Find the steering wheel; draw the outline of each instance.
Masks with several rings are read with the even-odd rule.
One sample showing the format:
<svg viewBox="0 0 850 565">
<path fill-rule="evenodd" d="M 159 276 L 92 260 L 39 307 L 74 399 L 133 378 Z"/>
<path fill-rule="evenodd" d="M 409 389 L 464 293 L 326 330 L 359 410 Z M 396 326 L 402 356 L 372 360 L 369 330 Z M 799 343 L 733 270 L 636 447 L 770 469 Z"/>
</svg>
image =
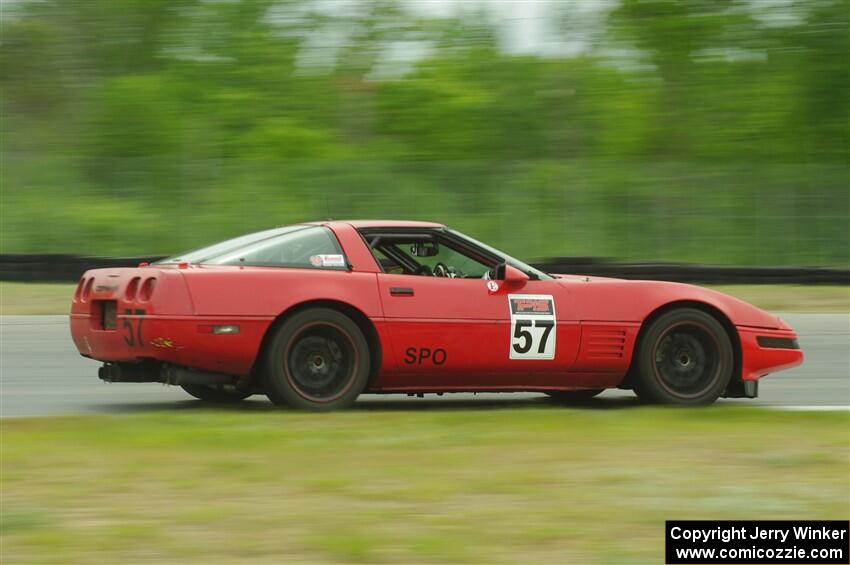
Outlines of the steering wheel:
<svg viewBox="0 0 850 565">
<path fill-rule="evenodd" d="M 433 276 L 438 277 L 450 278 L 449 268 L 445 263 L 439 262 L 435 264 L 433 271 Z"/>
</svg>

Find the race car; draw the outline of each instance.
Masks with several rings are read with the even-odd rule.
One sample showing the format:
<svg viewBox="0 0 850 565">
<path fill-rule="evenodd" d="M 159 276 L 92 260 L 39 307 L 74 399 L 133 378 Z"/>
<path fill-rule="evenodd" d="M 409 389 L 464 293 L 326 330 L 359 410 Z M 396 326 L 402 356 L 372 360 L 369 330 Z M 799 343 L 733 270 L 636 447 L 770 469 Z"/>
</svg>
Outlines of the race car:
<svg viewBox="0 0 850 565">
<path fill-rule="evenodd" d="M 705 288 L 677 283 L 549 274 L 474 239 L 438 223 L 402 221 L 328 221 L 293 225 L 256 232 L 136 268 L 91 269 L 82 276 L 72 299 L 69 330 L 81 355 L 103 362 L 98 377 L 109 382 L 158 382 L 182 386 L 192 397 L 215 402 L 239 401 L 253 394 L 265 394 L 274 403 L 302 409 L 325 410 L 350 406 L 361 393 L 541 392 L 563 401 L 587 399 L 609 388 L 630 389 L 647 402 L 687 405 L 710 404 L 719 397 L 756 397 L 759 378 L 803 361 L 795 332 L 784 321 L 736 298 Z"/>
</svg>

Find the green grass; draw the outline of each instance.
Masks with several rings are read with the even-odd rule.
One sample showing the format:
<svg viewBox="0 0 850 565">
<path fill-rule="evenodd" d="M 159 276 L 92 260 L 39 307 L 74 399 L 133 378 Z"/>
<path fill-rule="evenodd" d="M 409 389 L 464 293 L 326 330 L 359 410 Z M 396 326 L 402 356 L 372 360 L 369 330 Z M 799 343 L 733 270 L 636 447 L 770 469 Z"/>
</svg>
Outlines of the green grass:
<svg viewBox="0 0 850 565">
<path fill-rule="evenodd" d="M 735 296 L 767 310 L 775 312 L 850 312 L 850 287 L 846 286 L 763 285 L 724 285 L 710 287 Z M 0 287 L 0 313 L 9 315 L 14 314 L 68 314 L 71 297 L 74 291 L 74 285 L 64 284 L 1 282 Z"/>
<path fill-rule="evenodd" d="M 828 313 L 832 312 L 850 314 L 850 286 L 831 285 L 827 286 L 781 285 L 718 285 L 709 287 L 734 296 L 771 312 L 807 312 Z"/>
<path fill-rule="evenodd" d="M 0 314 L 9 315 L 69 314 L 70 304 L 75 288 L 75 284 L 53 283 L 28 283 L 0 282 Z"/>
<path fill-rule="evenodd" d="M 322 415 L 264 410 L 207 410 L 110 416 L 2 420 L 2 561 L 9 563 L 75 562 L 224 563 L 333 562 L 423 563 L 662 563 L 664 520 L 680 518 L 723 519 L 835 519 L 848 517 L 848 413 L 797 413 L 733 407 L 684 410 L 649 408 L 582 410 L 547 405 L 498 410 L 356 410 Z"/>
</svg>

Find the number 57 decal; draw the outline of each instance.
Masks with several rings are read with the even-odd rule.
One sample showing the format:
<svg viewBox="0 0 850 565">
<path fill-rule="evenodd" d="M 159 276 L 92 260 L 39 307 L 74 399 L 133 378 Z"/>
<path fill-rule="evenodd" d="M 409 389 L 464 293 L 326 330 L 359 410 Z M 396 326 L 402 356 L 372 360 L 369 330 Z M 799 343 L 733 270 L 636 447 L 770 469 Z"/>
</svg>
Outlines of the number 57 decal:
<svg viewBox="0 0 850 565">
<path fill-rule="evenodd" d="M 508 295 L 511 318 L 510 359 L 523 359 L 550 360 L 555 358 L 557 332 L 554 301 L 551 295 Z"/>
<path fill-rule="evenodd" d="M 141 347 L 144 345 L 142 338 L 142 325 L 145 314 L 146 313 L 144 309 L 137 309 L 134 311 L 131 309 L 125 309 L 124 314 L 123 327 L 125 332 L 124 339 L 125 343 L 130 347 L 136 346 Z M 135 329 L 133 326 L 132 320 L 126 317 L 135 314 L 137 317 Z"/>
</svg>

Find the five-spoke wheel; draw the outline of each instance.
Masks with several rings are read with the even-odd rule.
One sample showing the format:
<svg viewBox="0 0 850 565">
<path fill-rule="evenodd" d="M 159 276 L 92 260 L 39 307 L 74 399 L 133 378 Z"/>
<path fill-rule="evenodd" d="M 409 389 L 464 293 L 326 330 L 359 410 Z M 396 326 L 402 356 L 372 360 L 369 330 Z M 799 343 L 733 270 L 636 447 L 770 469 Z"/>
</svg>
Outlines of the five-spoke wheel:
<svg viewBox="0 0 850 565">
<path fill-rule="evenodd" d="M 652 322 L 641 337 L 637 353 L 637 366 L 638 372 L 635 384 L 635 391 L 642 399 L 664 403 L 689 405 L 708 404 L 716 400 L 725 389 L 732 375 L 733 363 L 733 348 L 728 335 L 720 322 L 708 313 L 692 308 L 681 308 L 665 313 Z"/>
<path fill-rule="evenodd" d="M 344 407 L 353 403 L 367 384 L 370 367 L 369 348 L 363 333 L 352 319 L 338 311 L 326 308 L 312 308 L 295 313 L 277 328 L 266 352 L 266 393 L 273 402 L 304 409 L 325 410 Z"/>
</svg>

